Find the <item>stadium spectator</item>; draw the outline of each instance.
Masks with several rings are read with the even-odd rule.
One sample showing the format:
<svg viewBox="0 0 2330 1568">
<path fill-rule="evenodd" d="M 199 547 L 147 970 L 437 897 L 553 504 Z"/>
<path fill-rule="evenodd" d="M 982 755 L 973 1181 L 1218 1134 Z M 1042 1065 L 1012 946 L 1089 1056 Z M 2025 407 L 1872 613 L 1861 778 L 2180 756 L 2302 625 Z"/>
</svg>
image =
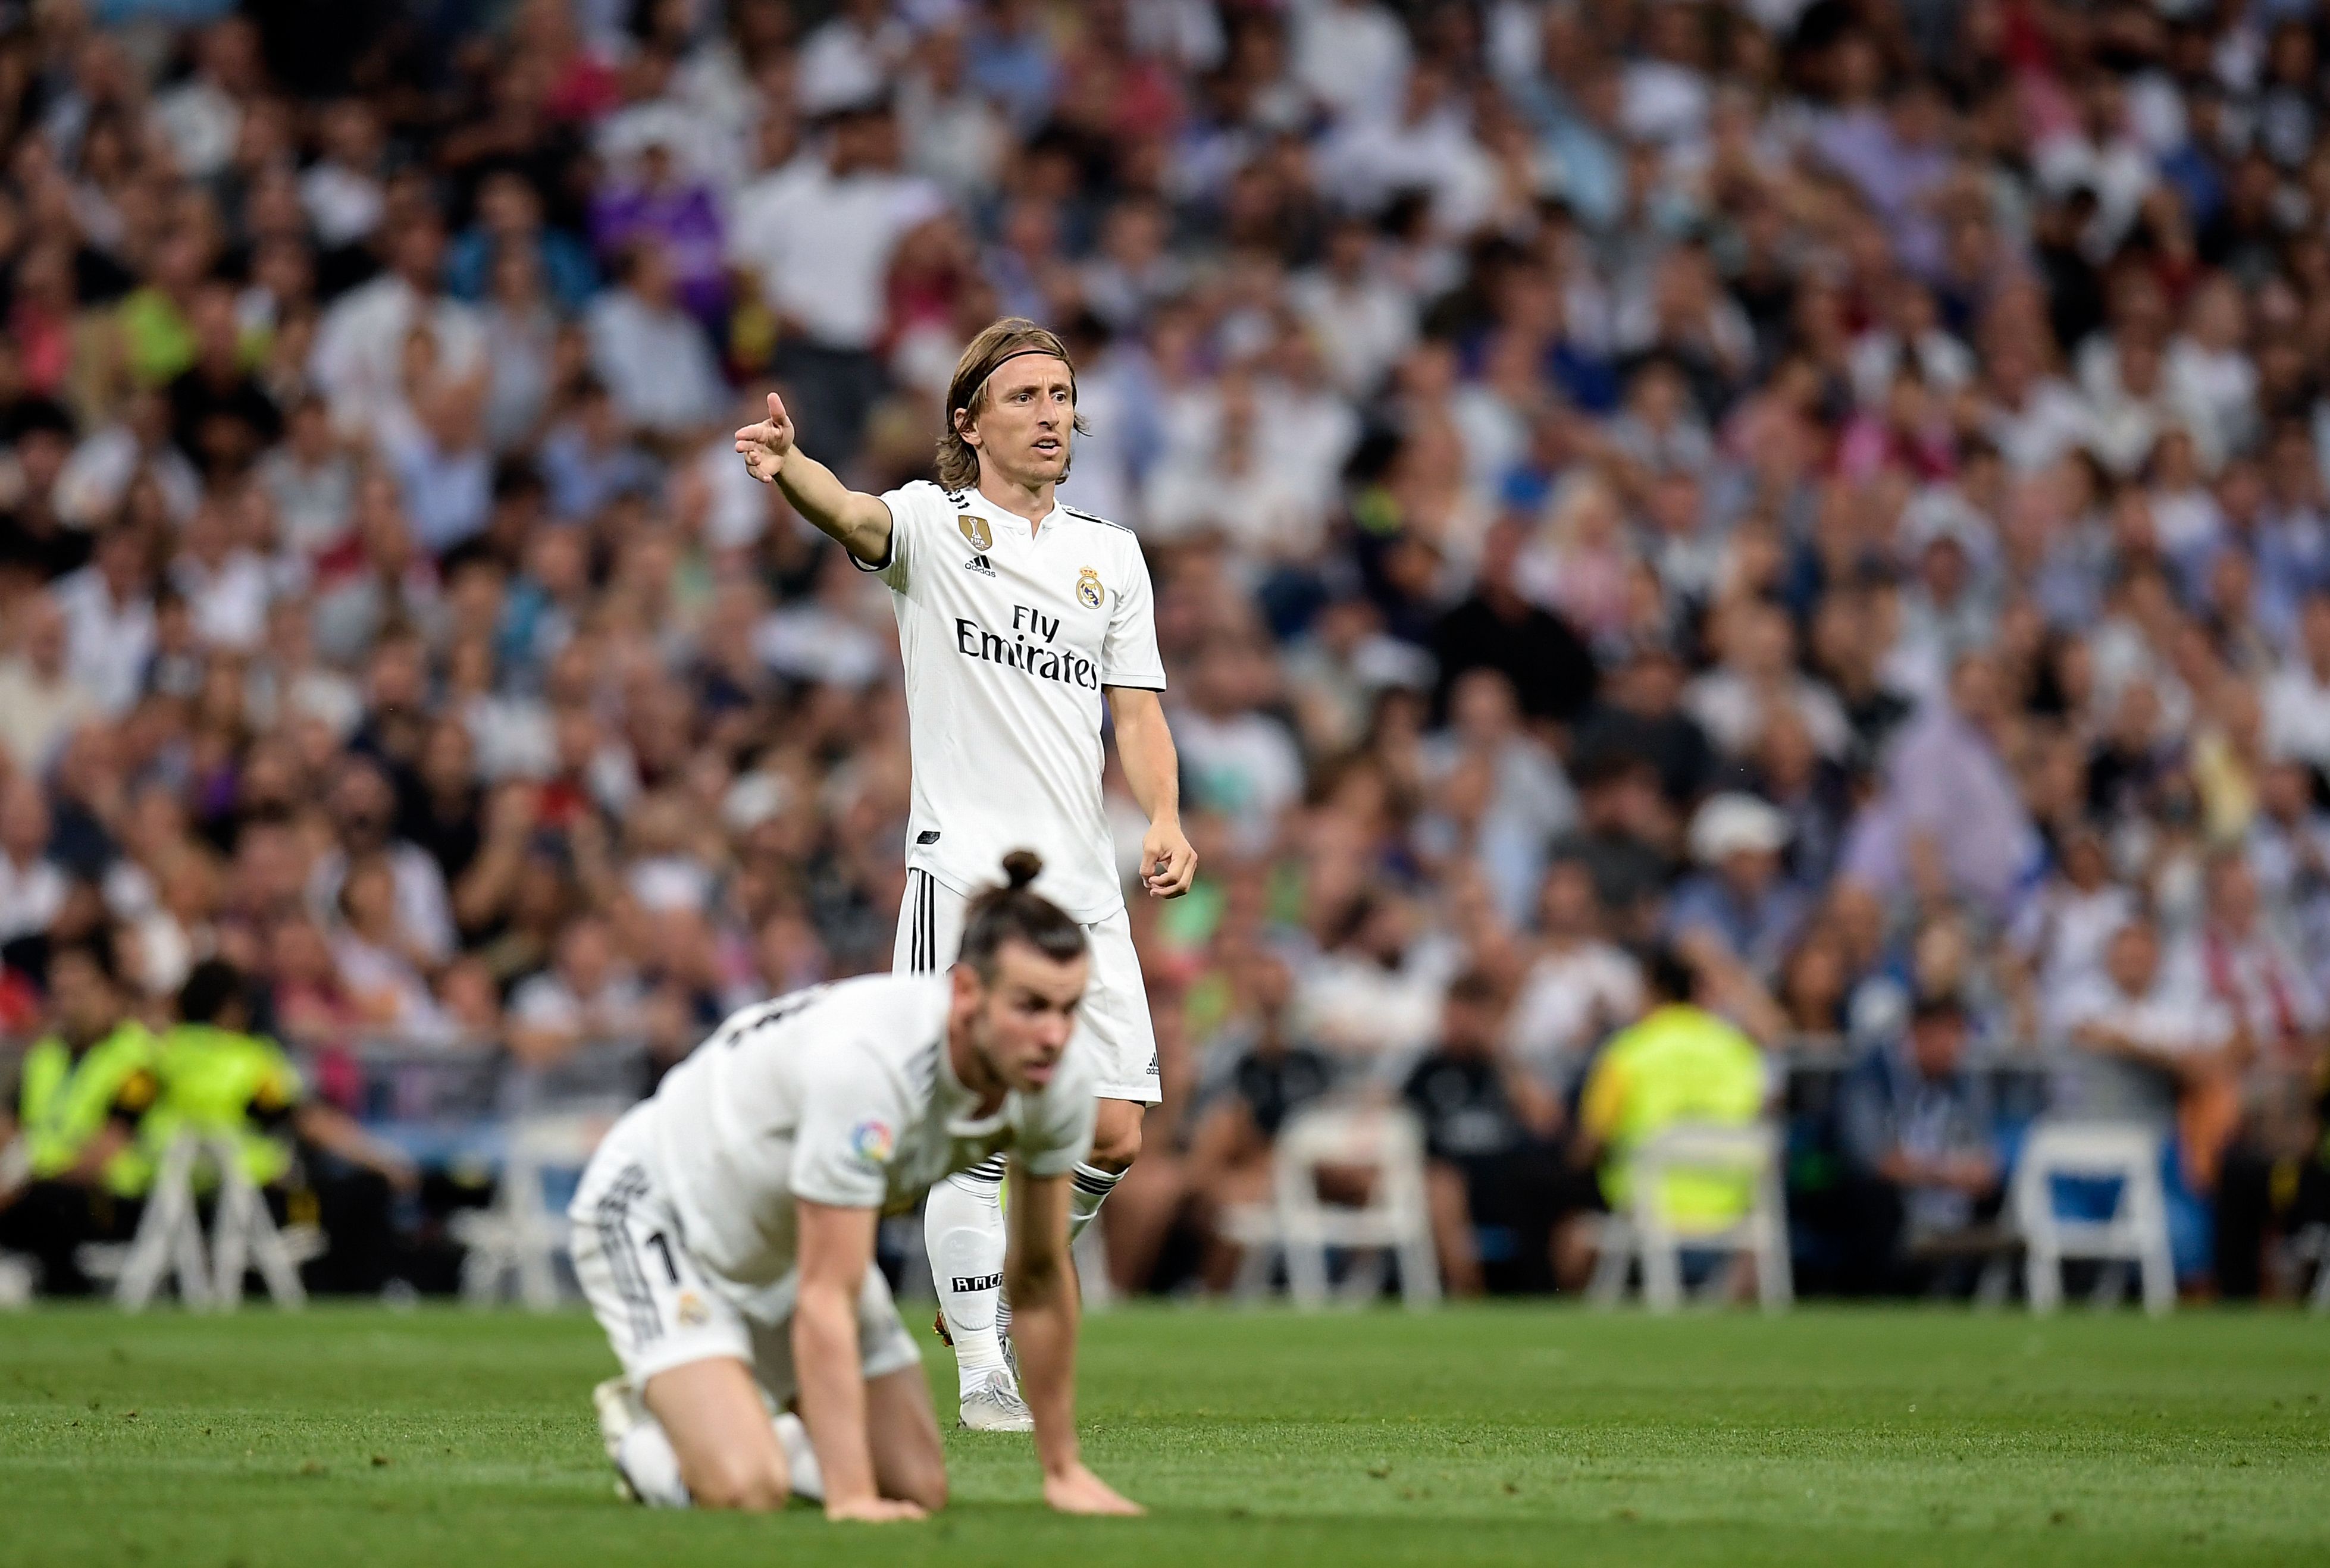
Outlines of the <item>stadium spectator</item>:
<svg viewBox="0 0 2330 1568">
<path fill-rule="evenodd" d="M 1208 1289 L 1226 1291 L 1237 1276 L 1243 1251 L 1221 1233 L 1223 1218 L 1240 1205 L 1266 1201 L 1271 1190 L 1273 1141 L 1288 1120 L 1330 1096 L 1341 1074 L 1334 1059 L 1296 1033 L 1291 967 L 1275 952 L 1264 949 L 1235 953 L 1228 959 L 1236 983 L 1244 993 L 1242 1012 L 1213 1041 L 1184 1159 L 1142 1161 L 1114 1194 L 1107 1233 L 1113 1275 L 1130 1289 L 1147 1283 L 1176 1223 L 1204 1239 L 1199 1274 Z M 1332 1195 L 1349 1199 L 1361 1195 L 1347 1182 Z"/>
<path fill-rule="evenodd" d="M 100 937 L 54 947 L 47 955 L 44 980 L 50 1006 L 48 1031 L 31 1044 L 18 1063 L 1 1128 L 25 1143 L 23 1174 L 12 1190 L 0 1190 L 0 1245 L 36 1260 L 45 1290 L 61 1295 L 86 1294 L 91 1286 L 77 1257 L 84 1242 L 125 1240 L 134 1233 L 151 1179 L 151 1164 L 137 1142 L 138 1126 L 157 1098 L 153 1035 L 128 1011 L 109 942 Z"/>
<path fill-rule="evenodd" d="M 392 1191 L 410 1195 L 418 1190 L 419 1172 L 407 1156 L 367 1134 L 341 1110 L 310 1099 L 293 1063 L 274 1042 L 251 1034 L 246 978 L 223 960 L 207 959 L 193 968 L 176 998 L 177 1021 L 163 1031 L 152 1052 L 159 1096 L 138 1127 L 140 1143 L 157 1164 L 181 1132 L 219 1138 L 232 1145 L 244 1176 L 263 1192 L 279 1222 L 298 1208 L 315 1214 L 328 1247 L 306 1270 L 309 1286 L 327 1292 L 377 1294 L 391 1278 L 394 1242 L 388 1208 Z"/>
<path fill-rule="evenodd" d="M 1517 1059 L 1543 1087 L 1565 1101 L 1573 1097 L 1592 1047 L 1621 1024 L 1640 1015 L 1643 1004 L 1639 962 L 1604 937 L 1604 915 L 1590 872 L 1581 860 L 1562 860 L 1549 868 L 1538 898 L 1539 944 L 1524 975 L 1506 1022 L 1506 1043 Z"/>
<path fill-rule="evenodd" d="M 0 666 L 0 745 L 18 768 L 34 775 L 49 766 L 68 733 L 81 722 L 99 717 L 101 710 L 98 695 L 73 675 L 69 665 L 69 634 L 63 612 L 52 594 L 43 593 L 21 599 L 15 615 L 18 635 L 14 650 Z"/>
<path fill-rule="evenodd" d="M 2165 962 L 2159 927 L 2149 913 L 2138 913 L 2115 931 L 2106 949 L 2103 969 L 2067 997 L 2056 1024 L 2075 1048 L 2073 1108 L 2098 1119 L 2124 1119 L 2144 1125 L 2157 1137 L 2175 1261 L 2180 1278 L 2202 1278 L 2211 1265 L 2212 1235 L 2202 1193 L 2212 1184 L 2224 1139 L 2233 1129 L 2226 1111 L 2232 1084 L 2253 1050 L 2242 1015 L 2217 998 L 2190 964 Z M 2082 1192 L 2079 1198 L 2088 1205 L 2109 1201 L 2108 1193 Z"/>
<path fill-rule="evenodd" d="M 1427 1158 L 1427 1195 L 1444 1280 L 1453 1294 L 1477 1295 L 1493 1280 L 1505 1289 L 1542 1289 L 1551 1267 L 1550 1241 L 1562 1180 L 1554 1142 L 1563 1123 L 1560 1101 L 1511 1056 L 1500 1040 L 1507 997 L 1492 976 L 1470 970 L 1448 982 L 1435 1043 L 1404 1079 L 1399 1096 L 1423 1124 Z"/>
<path fill-rule="evenodd" d="M 1852 1171 L 1844 1188 L 1845 1230 L 1842 1274 L 1847 1289 L 1915 1289 L 1937 1270 L 1914 1261 L 1921 1250 L 1954 1240 L 1996 1210 L 2003 1188 L 1996 1119 L 1984 1079 L 1967 1066 L 1967 1020 L 1955 997 L 1920 1000 L 1898 1039 L 1875 1047 L 1855 1065 L 1842 1088 L 1839 1111 L 1840 1142 Z M 1950 1284 L 1946 1269 L 1937 1283 Z"/>
<path fill-rule="evenodd" d="M 1766 1063 L 1755 1044 L 1705 1005 L 1709 985 L 1677 950 L 1659 948 L 1645 968 L 1646 990 L 1651 1007 L 1641 1020 L 1610 1037 L 1596 1055 L 1581 1092 L 1568 1152 L 1573 1167 L 1594 1171 L 1593 1194 L 1562 1225 L 1554 1242 L 1558 1275 L 1573 1289 L 1583 1285 L 1596 1256 L 1594 1207 L 1623 1212 L 1634 1197 L 1627 1157 L 1646 1140 L 1676 1123 L 1745 1126 L 1758 1118 L 1768 1093 Z M 1682 1234 L 1720 1228 L 1737 1220 L 1750 1201 L 1744 1176 L 1679 1171 L 1668 1174 L 1662 1199 L 1670 1223 Z"/>
</svg>

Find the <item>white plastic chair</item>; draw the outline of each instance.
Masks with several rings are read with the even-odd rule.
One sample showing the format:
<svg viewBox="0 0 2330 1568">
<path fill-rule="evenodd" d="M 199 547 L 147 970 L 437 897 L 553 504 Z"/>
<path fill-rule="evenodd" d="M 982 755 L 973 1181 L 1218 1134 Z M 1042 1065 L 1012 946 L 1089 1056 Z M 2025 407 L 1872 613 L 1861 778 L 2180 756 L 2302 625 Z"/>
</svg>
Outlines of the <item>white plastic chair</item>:
<svg viewBox="0 0 2330 1568">
<path fill-rule="evenodd" d="M 492 1205 L 454 1214 L 450 1229 L 467 1250 L 462 1267 L 462 1298 L 477 1308 L 496 1305 L 502 1299 L 506 1284 L 514 1284 L 517 1300 L 536 1312 L 554 1310 L 562 1301 L 558 1261 L 568 1252 L 569 1226 L 564 1214 L 547 1203 L 544 1180 L 552 1174 L 580 1172 L 604 1133 L 608 1119 L 598 1115 L 544 1115 L 523 1118 L 513 1124 Z"/>
<path fill-rule="evenodd" d="M 84 1247 L 77 1260 L 93 1278 L 114 1277 L 116 1302 L 127 1311 L 143 1310 L 167 1280 L 175 1283 L 181 1300 L 190 1308 L 231 1310 L 241 1305 L 246 1271 L 256 1270 L 277 1307 L 295 1310 L 307 1301 L 298 1266 L 323 1251 L 321 1234 L 309 1226 L 276 1226 L 261 1192 L 248 1177 L 233 1139 L 188 1129 L 179 1132 L 164 1153 L 135 1237 L 126 1248 Z M 211 1236 L 206 1249 L 195 1198 L 195 1174 L 206 1163 L 216 1177 L 217 1195 Z"/>
<path fill-rule="evenodd" d="M 31 1305 L 34 1273 L 29 1261 L 0 1252 L 0 1310 L 16 1309 Z M 29 1158 L 24 1138 L 16 1138 L 0 1148 L 0 1199 L 5 1197 L 29 1176 Z"/>
<path fill-rule="evenodd" d="M 2174 1303 L 2174 1279 L 2164 1196 L 2159 1175 L 2160 1141 L 2151 1129 L 2131 1124 L 2045 1122 L 2033 1129 L 2024 1145 L 2013 1185 L 2011 1210 L 2025 1243 L 2026 1293 L 2033 1313 L 2051 1313 L 2061 1304 L 2061 1264 L 2068 1259 L 2086 1259 L 2139 1269 L 2144 1306 L 2154 1315 L 2167 1313 Z M 2121 1185 L 2112 1215 L 2098 1221 L 2063 1218 L 2057 1212 L 2051 1183 L 2056 1176 L 2117 1180 Z"/>
<path fill-rule="evenodd" d="M 2306 1227 L 2290 1241 L 2287 1247 L 2287 1256 L 2294 1266 L 2311 1261 L 2316 1268 L 2307 1299 L 2308 1308 L 2318 1314 L 2330 1312 L 2330 1224 L 2316 1223 Z"/>
<path fill-rule="evenodd" d="M 1274 1254 L 1284 1257 L 1291 1300 L 1305 1309 L 1321 1308 L 1337 1296 L 1330 1285 L 1330 1250 L 1365 1254 L 1350 1267 L 1339 1296 L 1348 1305 L 1364 1304 L 1380 1289 L 1385 1260 L 1397 1258 L 1403 1299 L 1411 1310 L 1437 1305 L 1441 1290 L 1425 1189 L 1425 1168 L 1422 1132 L 1410 1112 L 1388 1108 L 1322 1107 L 1302 1112 L 1285 1124 L 1274 1148 L 1272 1196 L 1264 1203 L 1242 1206 L 1223 1216 L 1223 1237 L 1246 1249 L 1236 1293 L 1250 1300 L 1265 1287 Z M 1361 1168 L 1375 1172 L 1365 1205 L 1331 1205 L 1319 1195 L 1319 1172 L 1324 1167 Z"/>
<path fill-rule="evenodd" d="M 1628 1211 L 1607 1216 L 1601 1226 L 1596 1266 L 1587 1294 L 1597 1306 L 1611 1307 L 1622 1300 L 1636 1262 L 1641 1266 L 1644 1302 L 1653 1313 L 1674 1312 L 1683 1302 L 1681 1253 L 1686 1250 L 1753 1258 L 1760 1304 L 1766 1311 L 1785 1311 L 1793 1302 L 1793 1281 L 1776 1129 L 1766 1125 L 1676 1124 L 1648 1138 L 1630 1158 Z M 1678 1229 L 1658 1199 L 1669 1176 L 1689 1174 L 1746 1180 L 1751 1186 L 1749 1207 L 1738 1220 L 1716 1231 Z"/>
</svg>

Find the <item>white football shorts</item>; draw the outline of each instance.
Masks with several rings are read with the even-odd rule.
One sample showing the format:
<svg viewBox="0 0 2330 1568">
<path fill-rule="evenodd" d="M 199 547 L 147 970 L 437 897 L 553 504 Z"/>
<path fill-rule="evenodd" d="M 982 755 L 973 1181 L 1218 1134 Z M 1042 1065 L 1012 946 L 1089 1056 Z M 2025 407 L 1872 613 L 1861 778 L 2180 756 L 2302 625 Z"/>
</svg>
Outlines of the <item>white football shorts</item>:
<svg viewBox="0 0 2330 1568">
<path fill-rule="evenodd" d="M 656 1176 L 647 1126 L 635 1112 L 618 1121 L 591 1159 L 569 1210 L 573 1263 L 582 1291 L 633 1387 L 641 1388 L 656 1374 L 689 1363 L 720 1357 L 742 1360 L 781 1409 L 798 1393 L 790 1331 L 797 1274 L 755 1292 L 714 1279 L 690 1252 Z M 900 1318 L 882 1271 L 869 1267 L 857 1301 L 861 1369 L 868 1380 L 922 1365 L 918 1347 Z"/>
<path fill-rule="evenodd" d="M 1092 965 L 1080 1019 L 1101 1047 L 1102 1067 L 1095 1097 L 1153 1105 L 1161 1100 L 1157 1048 L 1145 987 L 1126 912 L 1121 907 L 1101 921 L 1084 925 Z M 920 869 L 909 868 L 894 954 L 894 973 L 923 973 L 950 968 L 959 952 L 969 899 Z"/>
</svg>

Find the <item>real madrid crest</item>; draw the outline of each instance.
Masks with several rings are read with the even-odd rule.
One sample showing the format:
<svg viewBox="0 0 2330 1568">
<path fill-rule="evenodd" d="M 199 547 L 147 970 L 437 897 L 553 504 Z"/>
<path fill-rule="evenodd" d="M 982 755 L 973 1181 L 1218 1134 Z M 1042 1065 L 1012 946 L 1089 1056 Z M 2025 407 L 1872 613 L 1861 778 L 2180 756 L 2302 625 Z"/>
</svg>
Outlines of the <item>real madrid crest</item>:
<svg viewBox="0 0 2330 1568">
<path fill-rule="evenodd" d="M 962 534 L 977 552 L 984 554 L 992 548 L 992 528 L 987 519 L 967 513 L 959 514 L 958 522 Z"/>
<path fill-rule="evenodd" d="M 1105 597 L 1096 570 L 1087 565 L 1080 571 L 1075 590 L 1077 599 L 1089 609 L 1097 609 L 1102 608 Z"/>
<path fill-rule="evenodd" d="M 708 1306 L 692 1291 L 683 1290 L 677 1298 L 676 1304 L 676 1317 L 684 1327 L 703 1327 L 710 1321 L 712 1316 Z"/>
</svg>

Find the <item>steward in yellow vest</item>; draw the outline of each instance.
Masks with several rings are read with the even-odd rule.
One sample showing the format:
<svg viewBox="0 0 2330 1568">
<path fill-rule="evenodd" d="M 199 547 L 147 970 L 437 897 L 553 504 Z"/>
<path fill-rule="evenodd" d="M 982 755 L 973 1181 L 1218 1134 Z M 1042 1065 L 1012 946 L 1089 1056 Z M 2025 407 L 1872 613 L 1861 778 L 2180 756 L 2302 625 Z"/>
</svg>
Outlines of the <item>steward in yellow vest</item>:
<svg viewBox="0 0 2330 1568">
<path fill-rule="evenodd" d="M 307 1270 L 310 1289 L 376 1293 L 388 1276 L 393 1195 L 417 1187 L 417 1172 L 400 1151 L 375 1139 L 338 1109 L 307 1097 L 299 1074 L 287 1053 L 275 1041 L 252 1032 L 248 980 L 235 967 L 213 958 L 195 964 L 178 995 L 179 1021 L 165 1033 L 155 1053 L 161 1098 L 143 1127 L 147 1156 L 156 1164 L 179 1135 L 189 1132 L 229 1146 L 243 1175 L 263 1192 L 277 1220 L 322 1224 L 328 1252 Z M 295 1158 L 303 1146 L 342 1163 L 327 1168 Z"/>
<path fill-rule="evenodd" d="M 180 1021 L 164 1031 L 156 1053 L 162 1096 L 142 1127 L 142 1138 L 157 1167 L 174 1140 L 186 1133 L 229 1145 L 242 1173 L 257 1187 L 281 1184 L 293 1167 L 295 1124 L 304 1099 L 300 1077 L 286 1053 L 272 1040 L 246 1032 L 250 1011 L 242 996 L 244 981 L 235 968 L 213 959 L 194 965 L 178 997 Z"/>
<path fill-rule="evenodd" d="M 1601 1193 L 1613 1210 L 1624 1210 L 1631 1200 L 1630 1164 L 1634 1151 L 1657 1132 L 1683 1122 L 1743 1128 L 1758 1119 L 1767 1091 L 1767 1067 L 1757 1044 L 1722 1017 L 1694 1003 L 1694 976 L 1679 958 L 1663 952 L 1653 957 L 1647 978 L 1654 1006 L 1643 1019 L 1611 1038 L 1596 1057 L 1580 1097 L 1577 1154 L 1598 1163 Z M 1661 1200 L 1669 1222 L 1684 1233 L 1719 1231 L 1738 1220 L 1749 1207 L 1753 1193 L 1746 1176 L 1676 1172 L 1667 1176 Z"/>
<path fill-rule="evenodd" d="M 127 1240 L 134 1232 L 153 1173 L 138 1129 L 158 1097 L 154 1036 L 127 1012 L 127 1001 L 116 976 L 110 943 L 100 935 L 55 947 L 46 963 L 49 1031 L 27 1051 L 16 1069 L 14 1091 L 0 1105 L 0 1148 L 21 1138 L 24 1180 L 12 1189 L 0 1185 L 0 1249 L 29 1254 L 40 1264 L 44 1289 L 54 1294 L 86 1294 L 91 1288 L 75 1256 L 84 1242 Z"/>
</svg>

